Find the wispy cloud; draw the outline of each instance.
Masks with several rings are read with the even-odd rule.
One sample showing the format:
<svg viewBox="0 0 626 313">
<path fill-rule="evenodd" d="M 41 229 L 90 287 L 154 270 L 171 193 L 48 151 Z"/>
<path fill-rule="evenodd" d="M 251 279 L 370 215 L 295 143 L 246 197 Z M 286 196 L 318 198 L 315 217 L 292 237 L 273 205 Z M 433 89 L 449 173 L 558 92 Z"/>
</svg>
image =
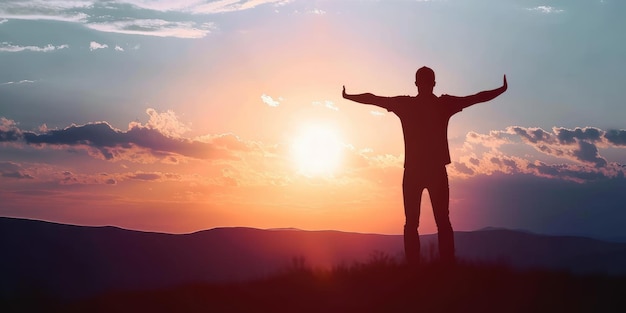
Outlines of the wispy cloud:
<svg viewBox="0 0 626 313">
<path fill-rule="evenodd" d="M 2 24 L 8 22 L 8 20 L 6 19 L 0 19 L 0 24 Z"/>
<path fill-rule="evenodd" d="M 97 42 L 93 41 L 91 41 L 89 47 L 90 51 L 94 51 L 95 50 L 108 48 L 108 45 L 106 44 L 101 44 Z"/>
<path fill-rule="evenodd" d="M 545 14 L 561 13 L 565 11 L 563 9 L 559 9 L 551 6 L 536 6 L 538 7 L 528 8 L 526 10 L 538 12 Z"/>
<path fill-rule="evenodd" d="M 185 1 L 165 0 L 115 0 L 111 2 L 119 5 L 122 4 L 129 4 L 137 8 L 162 12 L 169 12 L 173 11 L 180 12 L 185 12 L 197 14 L 204 14 L 228 12 L 250 9 L 262 5 L 269 4 L 281 5 L 292 1 L 278 0 L 189 0 Z"/>
<path fill-rule="evenodd" d="M 31 174 L 25 172 L 25 169 L 18 164 L 13 162 L 0 162 L 0 177 L 3 177 L 19 179 L 33 179 L 33 175 L 32 177 Z"/>
<path fill-rule="evenodd" d="M 0 21 L 11 19 L 36 20 L 54 20 L 80 23 L 93 30 L 126 34 L 166 37 L 191 38 L 202 38 L 218 27 L 211 21 L 207 20 L 212 14 L 247 10 L 268 4 L 279 6 L 289 2 L 282 0 L 219 0 L 215 1 L 197 0 L 184 1 L 162 0 L 115 0 L 107 1 L 85 0 L 56 0 L 52 1 L 30 0 L 5 0 L 0 3 Z"/>
<path fill-rule="evenodd" d="M 12 81 L 1 83 L 0 82 L 0 86 L 5 85 L 17 85 L 33 83 L 36 81 L 30 80 L 21 80 L 19 81 Z"/>
<path fill-rule="evenodd" d="M 89 17 L 86 11 L 97 1 L 84 0 L 54 0 L 50 1 L 30 0 L 3 0 L 0 4 L 0 18 L 31 20 L 52 20 L 72 22 L 84 22 Z"/>
<path fill-rule="evenodd" d="M 204 37 L 216 28 L 215 24 L 208 22 L 206 23 L 169 21 L 161 19 L 134 19 L 130 20 L 125 20 L 111 21 L 92 23 L 87 23 L 86 26 L 92 29 L 104 32 L 109 32 L 126 34 L 162 37 L 195 38 L 200 38 Z"/>
<path fill-rule="evenodd" d="M 291 1 L 279 0 L 217 0 L 208 2 L 204 1 L 196 1 L 194 5 L 193 4 L 182 10 L 196 14 L 208 14 L 230 12 L 246 10 L 267 4 L 273 4 L 279 7 Z"/>
<path fill-rule="evenodd" d="M 271 107 L 276 107 L 280 105 L 280 102 L 276 100 L 275 101 L 272 97 L 265 94 L 262 94 L 261 97 L 262 102 L 266 104 Z M 282 98 L 279 97 L 278 100 L 282 101 Z"/>
<path fill-rule="evenodd" d="M 197 177 L 185 177 L 181 174 L 168 172 L 147 172 L 143 171 L 125 172 L 116 172 L 84 173 L 67 170 L 62 166 L 47 164 L 23 162 L 25 163 L 7 162 L 0 162 L 0 178 L 6 178 L 18 180 L 26 180 L 35 181 L 43 183 L 56 183 L 62 185 L 74 185 L 78 184 L 87 185 L 115 185 L 122 182 L 129 181 L 153 182 L 184 181 L 197 181 Z"/>
<path fill-rule="evenodd" d="M 39 52 L 50 52 L 63 49 L 69 48 L 69 45 L 66 44 L 55 46 L 51 44 L 42 47 L 36 46 L 24 46 L 14 45 L 8 42 L 0 42 L 0 52 L 20 52 L 24 51 Z"/>
<path fill-rule="evenodd" d="M 316 8 L 316 9 L 311 10 L 310 13 L 318 15 L 325 15 L 327 12 L 323 10 L 319 9 Z"/>
<path fill-rule="evenodd" d="M 121 47 L 118 45 L 117 44 L 114 48 L 114 50 L 120 52 L 124 52 L 125 50 Z"/>
<path fill-rule="evenodd" d="M 335 106 L 334 102 L 333 102 L 329 100 L 324 100 L 326 101 L 313 101 L 312 104 L 316 106 L 322 106 L 335 111 L 337 111 L 340 109 L 336 106 Z"/>
<path fill-rule="evenodd" d="M 176 180 L 180 180 L 181 176 L 177 174 L 158 172 L 135 172 L 133 173 L 127 173 L 123 175 L 117 175 L 122 179 L 138 180 L 145 181 L 157 181 Z"/>
</svg>

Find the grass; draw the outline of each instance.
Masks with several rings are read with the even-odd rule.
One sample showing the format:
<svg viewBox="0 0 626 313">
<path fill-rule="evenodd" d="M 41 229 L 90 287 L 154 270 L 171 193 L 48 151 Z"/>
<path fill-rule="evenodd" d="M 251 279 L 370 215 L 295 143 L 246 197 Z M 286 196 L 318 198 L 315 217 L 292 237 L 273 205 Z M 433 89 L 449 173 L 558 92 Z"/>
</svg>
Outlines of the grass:
<svg viewBox="0 0 626 313">
<path fill-rule="evenodd" d="M 114 292 L 72 303 L 59 302 L 41 295 L 33 295 L 7 302 L 2 312 L 22 311 L 97 312 L 626 312 L 626 277 L 612 277 L 600 275 L 583 276 L 545 270 L 523 271 L 513 270 L 503 265 L 473 264 L 462 263 L 452 266 L 431 262 L 415 267 L 396 262 L 394 258 L 379 253 L 373 255 L 369 262 L 338 266 L 330 270 L 308 268 L 304 259 L 294 258 L 292 266 L 268 278 L 242 283 L 214 284 L 192 284 L 164 290 L 125 292 Z"/>
</svg>

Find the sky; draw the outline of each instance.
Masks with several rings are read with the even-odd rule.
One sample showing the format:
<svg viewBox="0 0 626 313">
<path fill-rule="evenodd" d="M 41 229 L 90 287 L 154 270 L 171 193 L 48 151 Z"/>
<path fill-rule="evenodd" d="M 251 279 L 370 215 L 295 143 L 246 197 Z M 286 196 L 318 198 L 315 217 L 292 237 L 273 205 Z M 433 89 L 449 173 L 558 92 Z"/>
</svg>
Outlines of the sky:
<svg viewBox="0 0 626 313">
<path fill-rule="evenodd" d="M 626 110 L 622 88 L 626 79 L 625 2 L 620 0 L 424 0 L 418 1 L 330 0 L 326 1 L 280 0 L 50 0 L 3 0 L 0 4 L 0 215 L 83 225 L 112 225 L 135 230 L 183 233 L 218 227 L 329 229 L 370 233 L 401 234 L 404 222 L 401 185 L 403 170 L 403 140 L 399 118 L 384 109 L 341 99 L 342 85 L 350 93 L 371 92 L 380 96 L 415 95 L 414 74 L 419 67 L 430 66 L 436 73 L 435 93 L 462 96 L 499 87 L 506 73 L 509 87 L 499 98 L 467 108 L 451 118 L 448 133 L 452 162 L 447 168 L 450 182 L 450 218 L 456 231 L 469 231 L 492 226 L 549 234 L 583 235 L 599 238 L 626 238 Z M 436 233 L 428 196 L 423 198 L 420 233 Z"/>
</svg>

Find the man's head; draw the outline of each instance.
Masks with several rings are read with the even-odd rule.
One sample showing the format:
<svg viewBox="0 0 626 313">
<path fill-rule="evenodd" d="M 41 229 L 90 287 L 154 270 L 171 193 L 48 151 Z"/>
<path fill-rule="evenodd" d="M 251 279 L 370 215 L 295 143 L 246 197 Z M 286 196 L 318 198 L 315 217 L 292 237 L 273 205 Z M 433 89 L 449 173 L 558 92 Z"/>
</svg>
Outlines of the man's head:
<svg viewBox="0 0 626 313">
<path fill-rule="evenodd" d="M 435 72 L 430 68 L 425 66 L 420 68 L 416 71 L 415 78 L 415 84 L 418 88 L 418 93 L 432 93 L 435 85 L 436 84 L 435 79 Z"/>
</svg>

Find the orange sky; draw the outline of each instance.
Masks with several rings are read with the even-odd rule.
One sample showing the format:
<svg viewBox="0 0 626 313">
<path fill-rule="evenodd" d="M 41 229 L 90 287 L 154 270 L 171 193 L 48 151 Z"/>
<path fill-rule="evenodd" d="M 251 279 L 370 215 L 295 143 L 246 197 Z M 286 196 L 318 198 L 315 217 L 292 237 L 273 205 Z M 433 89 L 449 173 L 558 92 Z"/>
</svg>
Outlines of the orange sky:
<svg viewBox="0 0 626 313">
<path fill-rule="evenodd" d="M 399 119 L 382 109 L 341 99 L 342 85 L 351 93 L 371 92 L 382 96 L 415 95 L 414 70 L 426 64 L 437 72 L 435 94 L 467 95 L 500 86 L 503 73 L 509 80 L 509 90 L 497 99 L 467 109 L 450 119 L 449 138 L 452 163 L 448 167 L 451 190 L 451 220 L 457 231 L 496 226 L 543 231 L 619 234 L 623 230 L 619 222 L 626 159 L 621 82 L 626 80 L 623 44 L 616 39 L 625 20 L 616 15 L 622 2 L 575 2 L 554 6 L 533 6 L 515 1 L 331 1 L 246 1 L 242 6 L 219 1 L 211 6 L 173 1 L 118 1 L 105 7 L 95 2 L 59 2 L 54 5 L 27 0 L 22 7 L 12 2 L 0 7 L 0 153 L 0 215 L 88 225 L 113 225 L 133 229 L 182 233 L 223 226 L 288 227 L 399 234 L 404 224 L 401 193 L 403 141 Z M 428 197 L 423 198 L 421 233 L 434 233 L 435 229 Z"/>
</svg>

